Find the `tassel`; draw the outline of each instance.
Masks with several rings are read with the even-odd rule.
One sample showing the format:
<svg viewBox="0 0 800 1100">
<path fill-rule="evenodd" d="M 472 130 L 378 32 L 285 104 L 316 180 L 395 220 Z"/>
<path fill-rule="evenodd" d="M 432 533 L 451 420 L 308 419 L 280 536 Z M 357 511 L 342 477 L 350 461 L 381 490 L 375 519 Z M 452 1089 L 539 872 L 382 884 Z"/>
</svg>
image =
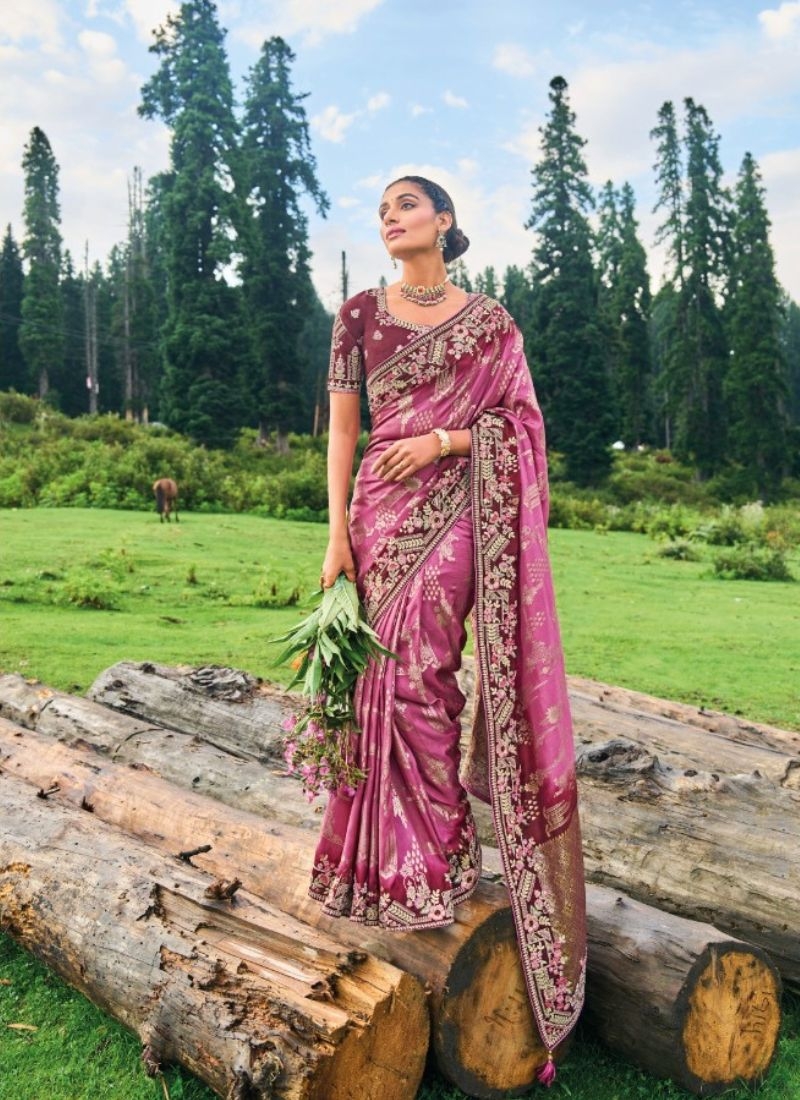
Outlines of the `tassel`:
<svg viewBox="0 0 800 1100">
<path fill-rule="evenodd" d="M 538 1082 L 547 1088 L 551 1087 L 556 1078 L 556 1067 L 553 1058 L 552 1051 L 548 1051 L 547 1062 L 537 1070 L 535 1076 Z"/>
</svg>

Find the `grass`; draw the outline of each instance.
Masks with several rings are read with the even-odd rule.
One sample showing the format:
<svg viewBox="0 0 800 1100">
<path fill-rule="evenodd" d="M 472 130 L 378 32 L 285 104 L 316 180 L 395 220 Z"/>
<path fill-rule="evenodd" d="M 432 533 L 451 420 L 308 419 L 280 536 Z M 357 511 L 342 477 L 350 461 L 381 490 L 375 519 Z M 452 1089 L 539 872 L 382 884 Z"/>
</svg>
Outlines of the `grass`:
<svg viewBox="0 0 800 1100">
<path fill-rule="evenodd" d="M 159 525 L 152 514 L 42 509 L 0 513 L 0 669 L 28 674 L 65 690 L 84 691 L 101 670 L 120 659 L 236 665 L 262 676 L 285 677 L 287 671 L 274 669 L 268 640 L 297 620 L 296 591 L 307 595 L 315 587 L 326 535 L 322 526 L 240 516 L 186 515 L 179 525 Z M 708 563 L 660 559 L 654 543 L 639 535 L 553 530 L 551 543 L 568 667 L 570 672 L 799 729 L 797 637 L 800 633 L 800 592 L 796 585 L 714 580 Z M 0 933 L 0 1100 L 156 1100 L 164 1095 L 161 1083 L 146 1079 L 139 1065 L 139 1042 Z M 588 1100 L 677 1100 L 689 1094 L 637 1072 L 581 1034 L 549 1097 Z M 760 1100 L 795 1100 L 800 1094 L 800 1000 L 789 997 L 776 1067 L 759 1093 Z M 181 1069 L 170 1068 L 165 1081 L 172 1100 L 210 1100 L 211 1092 Z M 458 1100 L 463 1094 L 436 1077 L 427 1077 L 418 1100 Z M 728 1100 L 744 1100 L 750 1092 L 738 1087 L 727 1092 Z M 37 1031 L 9 1029 L 11 1023 L 27 1023 Z"/>
</svg>

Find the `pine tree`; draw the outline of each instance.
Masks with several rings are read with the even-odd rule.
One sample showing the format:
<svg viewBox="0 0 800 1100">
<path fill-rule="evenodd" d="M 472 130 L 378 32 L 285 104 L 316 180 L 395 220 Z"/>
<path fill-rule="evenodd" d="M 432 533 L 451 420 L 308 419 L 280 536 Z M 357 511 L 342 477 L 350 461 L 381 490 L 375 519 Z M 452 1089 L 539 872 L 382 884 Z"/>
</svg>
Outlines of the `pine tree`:
<svg viewBox="0 0 800 1100">
<path fill-rule="evenodd" d="M 59 292 L 59 279 L 61 264 L 61 248 L 58 167 L 47 136 L 39 127 L 34 127 L 24 151 L 22 165 L 25 177 L 24 224 L 23 254 L 27 265 L 22 304 L 19 342 L 31 380 L 41 398 L 46 396 L 49 388 L 49 372 L 61 362 L 63 348 L 61 303 Z"/>
<path fill-rule="evenodd" d="M 611 460 L 610 446 L 613 422 L 597 298 L 597 281 L 592 258 L 593 240 L 587 216 L 594 204 L 582 151 L 586 141 L 575 132 L 575 116 L 569 105 L 567 81 L 557 76 L 550 84 L 551 113 L 542 131 L 542 158 L 532 171 L 534 188 L 532 214 L 526 225 L 538 234 L 533 263 L 534 304 L 529 343 L 539 395 L 547 421 L 550 445 L 565 453 L 567 476 L 581 485 L 595 483 L 607 475 Z"/>
<path fill-rule="evenodd" d="M 662 194 L 656 209 L 664 207 L 667 213 L 657 239 L 669 241 L 677 296 L 659 381 L 664 395 L 666 416 L 674 427 L 674 449 L 681 458 L 695 463 L 701 476 L 708 476 L 720 468 L 725 458 L 725 423 L 722 391 L 728 351 L 722 312 L 724 271 L 729 260 L 729 221 L 728 196 L 722 185 L 722 169 L 718 153 L 719 139 L 704 108 L 689 98 L 685 100 L 685 186 L 678 186 L 676 174 L 682 164 L 675 148 L 674 113 L 671 104 L 664 104 L 659 115 L 662 125 L 653 132 L 659 139 L 661 158 L 656 167 Z"/>
<path fill-rule="evenodd" d="M 601 193 L 598 247 L 600 274 L 600 308 L 608 338 L 609 363 L 619 437 L 630 447 L 651 440 L 652 413 L 650 389 L 652 369 L 648 330 L 651 298 L 645 250 L 638 238 L 638 227 L 635 215 L 635 198 L 632 188 L 626 183 L 620 193 L 608 182 Z"/>
<path fill-rule="evenodd" d="M 50 379 L 51 389 L 57 391 L 59 408 L 70 417 L 86 414 L 89 408 L 86 381 L 85 338 L 85 288 L 82 274 L 77 274 L 70 251 L 65 251 L 63 260 L 60 283 L 63 323 L 63 355 L 57 371 L 53 371 Z"/>
<path fill-rule="evenodd" d="M 261 434 L 273 429 L 282 446 L 289 430 L 311 431 L 313 414 L 313 389 L 309 390 L 301 365 L 303 357 L 301 335 L 315 296 L 310 280 L 307 220 L 299 202 L 305 193 L 323 217 L 330 205 L 317 180 L 303 101 L 306 95 L 294 93 L 291 82 L 292 51 L 279 36 L 265 41 L 258 61 L 248 75 L 242 139 L 242 175 L 245 182 L 246 205 L 251 217 L 243 238 L 242 277 L 255 356 L 251 380 L 253 397 Z"/>
<path fill-rule="evenodd" d="M 685 248 L 683 165 L 680 137 L 673 103 L 667 100 L 658 111 L 658 124 L 651 132 L 650 137 L 657 142 L 656 180 L 659 196 L 653 212 L 664 211 L 663 221 L 656 231 L 655 240 L 657 244 L 667 243 L 672 270 L 669 277 L 676 287 L 681 287 L 683 283 Z"/>
<path fill-rule="evenodd" d="M 785 291 L 782 299 L 782 309 L 783 323 L 781 335 L 781 341 L 783 352 L 787 365 L 787 374 L 789 385 L 789 411 L 791 424 L 800 429 L 800 307 Z"/>
<path fill-rule="evenodd" d="M 474 292 L 474 287 L 465 262 L 462 257 L 457 257 L 448 267 L 450 281 L 455 285 L 469 293 Z"/>
<path fill-rule="evenodd" d="M 160 117 L 171 129 L 171 168 L 159 183 L 168 288 L 168 314 L 163 334 L 164 366 L 161 414 L 170 425 L 211 446 L 229 445 L 245 414 L 241 376 L 246 358 L 247 341 L 238 289 L 225 282 L 236 238 L 236 131 L 233 108 L 233 94 L 224 41 L 212 0 L 187 0 L 157 33 L 151 51 L 161 59 L 160 68 L 143 87 L 140 113 L 147 118 Z"/>
<path fill-rule="evenodd" d="M 475 291 L 485 294 L 491 298 L 498 299 L 498 289 L 495 270 L 493 266 L 487 266 L 484 270 L 477 275 L 475 279 Z"/>
<path fill-rule="evenodd" d="M 527 274 L 523 269 L 510 265 L 506 270 L 503 277 L 503 289 L 500 298 L 501 303 L 513 318 L 520 330 L 525 334 L 529 326 L 532 307 L 532 286 Z"/>
<path fill-rule="evenodd" d="M 786 363 L 782 343 L 781 291 L 775 273 L 774 257 L 769 238 L 770 224 L 765 205 L 765 194 L 757 164 L 751 154 L 746 153 L 736 185 L 732 275 L 730 283 L 730 332 L 731 356 L 724 387 L 728 413 L 730 456 L 752 475 L 754 489 L 763 497 L 775 497 L 789 460 L 787 440 L 789 394 Z"/>
<path fill-rule="evenodd" d="M 8 224 L 0 253 L 0 390 L 13 389 L 20 393 L 26 392 L 28 388 L 27 372 L 19 341 L 19 334 L 24 286 L 23 267 L 19 249 Z"/>
</svg>

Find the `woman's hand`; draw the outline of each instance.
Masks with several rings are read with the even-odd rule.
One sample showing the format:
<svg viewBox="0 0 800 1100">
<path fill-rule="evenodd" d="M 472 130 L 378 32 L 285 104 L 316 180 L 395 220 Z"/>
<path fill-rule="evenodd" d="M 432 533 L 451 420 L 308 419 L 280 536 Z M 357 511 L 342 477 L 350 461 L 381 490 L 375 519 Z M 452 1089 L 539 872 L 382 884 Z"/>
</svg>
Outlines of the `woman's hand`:
<svg viewBox="0 0 800 1100">
<path fill-rule="evenodd" d="M 320 576 L 320 587 L 329 588 L 334 584 L 339 574 L 344 572 L 348 579 L 355 582 L 356 578 L 356 570 L 349 539 L 347 534 L 340 537 L 331 538 L 328 544 Z"/>
<path fill-rule="evenodd" d="M 401 439 L 390 445 L 375 462 L 373 469 L 376 475 L 389 482 L 398 482 L 404 480 L 439 458 L 441 451 L 441 441 L 435 433 L 430 432 L 425 435 Z"/>
</svg>

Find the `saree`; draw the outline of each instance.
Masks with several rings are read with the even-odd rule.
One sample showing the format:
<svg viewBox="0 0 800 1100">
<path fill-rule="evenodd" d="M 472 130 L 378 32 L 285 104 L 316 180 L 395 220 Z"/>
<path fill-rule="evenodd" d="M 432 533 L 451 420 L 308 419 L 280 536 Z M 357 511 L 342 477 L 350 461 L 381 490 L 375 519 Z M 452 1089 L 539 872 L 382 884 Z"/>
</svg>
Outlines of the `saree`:
<svg viewBox="0 0 800 1100">
<path fill-rule="evenodd" d="M 470 294 L 463 308 L 445 322 L 423 326 L 392 316 L 381 288 L 356 295 L 342 306 L 334 324 L 328 387 L 333 392 L 358 393 L 364 379 L 373 428 L 355 481 L 349 523 L 359 591 L 372 627 L 397 658 L 371 663 L 359 681 L 354 699 L 359 728 L 357 762 L 367 776 L 354 792 L 332 792 L 327 806 L 313 866 L 310 893 L 329 914 L 401 931 L 451 924 L 456 903 L 470 895 L 480 877 L 480 850 L 468 794 L 490 803 L 532 1011 L 544 1044 L 551 1052 L 573 1028 L 582 1007 L 585 975 L 585 903 L 571 719 L 547 548 L 548 489 L 543 425 L 519 330 L 503 307 L 483 294 Z M 441 458 L 400 483 L 386 483 L 372 471 L 376 458 L 399 437 L 422 435 L 435 427 L 471 430 L 471 456 Z M 473 616 L 477 696 L 469 743 L 462 760 L 459 719 L 465 702 L 456 680 L 470 612 Z"/>
</svg>

